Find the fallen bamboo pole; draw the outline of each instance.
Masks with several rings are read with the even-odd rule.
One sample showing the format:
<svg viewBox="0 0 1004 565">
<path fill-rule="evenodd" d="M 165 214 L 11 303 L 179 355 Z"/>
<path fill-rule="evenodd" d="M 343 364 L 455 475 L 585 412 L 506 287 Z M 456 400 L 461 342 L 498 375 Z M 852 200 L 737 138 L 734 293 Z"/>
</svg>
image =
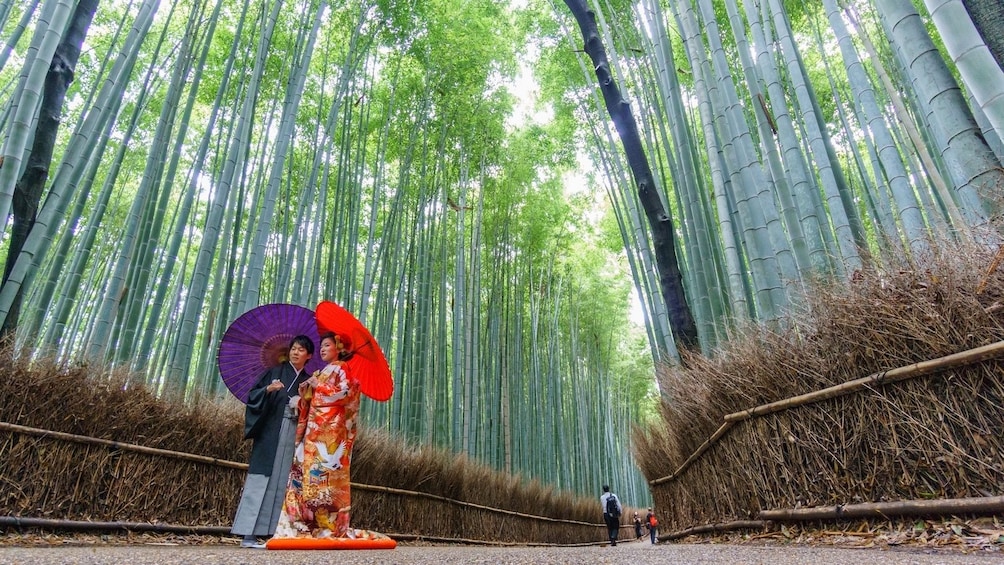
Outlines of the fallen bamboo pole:
<svg viewBox="0 0 1004 565">
<path fill-rule="evenodd" d="M 763 510 L 757 514 L 757 520 L 744 520 L 696 526 L 657 537 L 661 541 L 669 541 L 693 535 L 743 529 L 762 529 L 770 526 L 770 522 L 790 522 L 833 521 L 849 519 L 883 519 L 903 517 L 936 517 L 958 515 L 972 515 L 987 516 L 1004 515 L 1004 496 L 933 500 L 914 500 L 807 508 Z"/>
<path fill-rule="evenodd" d="M 411 541 L 448 544 L 490 546 L 509 547 L 582 547 L 608 545 L 609 541 L 605 540 L 603 541 L 566 544 L 560 544 L 537 542 L 507 542 L 480 540 L 464 538 L 458 538 L 440 537 L 412 534 L 384 534 L 398 541 Z"/>
<path fill-rule="evenodd" d="M 116 531 L 193 534 L 203 535 L 231 536 L 231 528 L 224 526 L 192 526 L 137 522 L 81 521 L 12 516 L 0 516 L 0 526 L 20 528 L 43 528 L 82 531 Z M 466 544 L 471 545 L 504 546 L 574 547 L 604 545 L 610 542 L 605 541 L 570 544 L 553 544 L 537 542 L 502 542 L 461 538 L 451 538 L 412 534 L 383 533 L 389 537 L 398 541 L 422 541 L 434 543 Z"/>
<path fill-rule="evenodd" d="M 761 510 L 756 517 L 762 520 L 781 521 L 803 521 L 872 518 L 960 515 L 1004 515 L 1004 496 L 930 500 L 914 500 L 876 503 L 864 503 L 849 505 L 793 509 Z"/>
<path fill-rule="evenodd" d="M 658 541 L 670 541 L 693 535 L 743 529 L 763 529 L 768 524 L 762 520 L 741 520 L 737 521 L 696 526 L 679 531 L 657 536 Z"/>
<path fill-rule="evenodd" d="M 137 522 L 100 522 L 9 516 L 0 516 L 0 526 L 17 527 L 27 527 L 61 529 L 78 530 L 124 531 L 141 531 L 209 535 L 230 535 L 230 527 L 220 526 L 192 526 Z"/>
<path fill-rule="evenodd" d="M 351 488 L 356 489 L 426 498 L 454 504 L 465 507 L 483 510 L 525 518 L 558 523 L 591 526 L 603 526 L 604 524 L 546 517 L 527 514 L 509 510 L 501 509 L 453 499 L 429 493 L 410 491 L 389 487 L 363 484 L 351 483 Z M 632 527 L 629 525 L 621 525 L 622 528 Z"/>
</svg>

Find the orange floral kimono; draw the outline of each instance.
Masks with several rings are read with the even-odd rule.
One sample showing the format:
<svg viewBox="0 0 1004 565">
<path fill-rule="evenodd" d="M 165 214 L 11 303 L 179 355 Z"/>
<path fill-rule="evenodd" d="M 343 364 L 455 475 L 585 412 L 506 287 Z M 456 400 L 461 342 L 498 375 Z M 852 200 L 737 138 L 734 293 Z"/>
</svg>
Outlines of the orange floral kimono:
<svg viewBox="0 0 1004 565">
<path fill-rule="evenodd" d="M 360 391 L 358 382 L 350 378 L 341 362 L 335 362 L 316 372 L 318 385 L 304 394 L 299 403 L 299 420 L 296 432 L 296 446 L 283 509 L 275 535 L 280 538 L 299 537 L 327 538 L 332 537 L 367 537 L 368 532 L 349 528 L 350 508 L 350 483 L 349 474 L 352 448 L 356 434 L 356 420 L 360 403 Z"/>
</svg>

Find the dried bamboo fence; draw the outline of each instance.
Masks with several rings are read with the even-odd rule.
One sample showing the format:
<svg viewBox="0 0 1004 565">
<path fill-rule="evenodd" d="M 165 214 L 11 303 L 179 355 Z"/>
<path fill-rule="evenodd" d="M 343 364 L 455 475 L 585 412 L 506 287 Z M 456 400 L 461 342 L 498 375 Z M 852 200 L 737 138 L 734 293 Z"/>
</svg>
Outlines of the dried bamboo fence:
<svg viewBox="0 0 1004 565">
<path fill-rule="evenodd" d="M 839 385 L 726 415 L 723 424 L 670 475 L 650 481 L 665 533 L 659 539 L 675 539 L 692 533 L 761 528 L 769 521 L 825 521 L 906 516 L 1004 515 L 1004 438 L 1000 434 L 1004 404 L 1004 340 L 989 345 L 871 375 Z"/>
<path fill-rule="evenodd" d="M 10 488 L 4 497 L 4 510 L 16 515 L 0 517 L 0 525 L 62 529 L 117 529 L 226 534 L 230 526 L 195 526 L 208 523 L 227 524 L 232 516 L 247 465 L 239 462 L 0 422 L 0 460 L 0 476 Z M 605 531 L 600 523 L 523 513 L 417 491 L 353 482 L 353 526 L 387 532 L 398 538 L 469 543 L 525 544 L 544 543 L 568 544 L 604 542 Z M 9 479 L 16 465 L 26 469 L 41 469 L 55 480 L 26 480 L 15 486 Z M 221 500 L 212 486 L 225 484 L 235 490 L 231 500 Z M 204 484 L 196 486 L 175 479 L 187 479 L 196 474 Z M 158 524 L 169 513 L 176 524 Z M 97 499 L 81 495 L 99 491 Z M 150 477 L 148 481 L 129 479 L 138 476 Z M 43 518 L 22 515 L 33 511 Z"/>
<path fill-rule="evenodd" d="M 0 392 L 0 528 L 14 528 L 155 530 L 221 534 L 229 530 L 245 475 L 248 444 L 241 439 L 243 424 L 239 407 L 205 403 L 181 405 L 115 378 L 90 379 L 81 368 L 28 366 L 15 360 L 0 359 Z M 601 544 L 607 539 L 597 499 L 579 497 L 502 473 L 438 450 L 411 446 L 377 431 L 362 430 L 353 452 L 353 478 L 365 477 L 367 482 L 353 482 L 353 526 L 387 533 L 397 538 L 496 544 Z"/>
</svg>

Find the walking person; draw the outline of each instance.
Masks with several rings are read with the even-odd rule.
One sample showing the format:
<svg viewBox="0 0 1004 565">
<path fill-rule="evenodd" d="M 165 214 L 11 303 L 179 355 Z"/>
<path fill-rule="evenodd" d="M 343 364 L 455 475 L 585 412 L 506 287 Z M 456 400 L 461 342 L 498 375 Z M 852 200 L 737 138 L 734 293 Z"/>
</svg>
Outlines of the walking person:
<svg viewBox="0 0 1004 565">
<path fill-rule="evenodd" d="M 608 536 L 612 547 L 617 545 L 620 518 L 622 511 L 622 506 L 617 496 L 611 492 L 609 485 L 603 485 L 603 493 L 600 497 L 601 505 L 603 509 L 603 518 L 608 530 Z"/>
<path fill-rule="evenodd" d="M 640 539 L 642 536 L 642 522 L 637 512 L 634 512 L 633 518 L 633 522 L 635 530 L 636 539 Z"/>
<path fill-rule="evenodd" d="M 275 532 L 284 499 L 292 461 L 297 421 L 296 409 L 299 385 L 309 377 L 304 367 L 314 353 L 314 342 L 308 337 L 300 334 L 291 341 L 287 359 L 263 373 L 257 383 L 249 392 L 245 413 L 245 438 L 253 441 L 247 474 L 231 532 L 242 537 L 241 548 L 264 548 L 257 538 L 271 537 Z"/>
<path fill-rule="evenodd" d="M 658 521 L 654 513 L 651 508 L 648 508 L 646 518 L 645 520 L 647 524 L 649 531 L 651 542 L 652 544 L 656 544 L 657 531 L 658 527 Z"/>
</svg>

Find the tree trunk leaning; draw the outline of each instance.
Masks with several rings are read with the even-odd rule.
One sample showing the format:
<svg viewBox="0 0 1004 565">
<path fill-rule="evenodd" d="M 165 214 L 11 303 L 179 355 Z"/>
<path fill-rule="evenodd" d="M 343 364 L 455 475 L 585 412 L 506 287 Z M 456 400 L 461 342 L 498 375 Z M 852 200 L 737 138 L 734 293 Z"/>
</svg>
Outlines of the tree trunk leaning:
<svg viewBox="0 0 1004 565">
<path fill-rule="evenodd" d="M 51 163 L 62 110 L 67 89 L 74 78 L 74 73 L 84 39 L 98 5 L 98 0 L 81 0 L 73 13 L 69 28 L 55 51 L 45 80 L 41 105 L 31 151 L 28 157 L 25 170 L 15 186 L 12 202 L 12 223 L 11 238 L 4 270 L 5 283 L 35 222 L 36 215 Z M 2 326 L 2 334 L 6 335 L 16 329 L 21 300 L 24 290 L 23 286 L 18 292 Z"/>
<path fill-rule="evenodd" d="M 595 71 L 608 112 L 619 134 L 652 234 L 652 240 L 659 272 L 662 295 L 667 307 L 673 332 L 680 345 L 691 348 L 698 346 L 698 337 L 696 325 L 688 304 L 676 253 L 673 220 L 665 210 L 655 185 L 653 175 L 643 147 L 637 125 L 629 105 L 623 98 L 609 68 L 609 62 L 598 32 L 594 13 L 583 0 L 564 0 L 566 4 L 578 23 L 584 40 L 584 50 L 593 63 Z"/>
</svg>

